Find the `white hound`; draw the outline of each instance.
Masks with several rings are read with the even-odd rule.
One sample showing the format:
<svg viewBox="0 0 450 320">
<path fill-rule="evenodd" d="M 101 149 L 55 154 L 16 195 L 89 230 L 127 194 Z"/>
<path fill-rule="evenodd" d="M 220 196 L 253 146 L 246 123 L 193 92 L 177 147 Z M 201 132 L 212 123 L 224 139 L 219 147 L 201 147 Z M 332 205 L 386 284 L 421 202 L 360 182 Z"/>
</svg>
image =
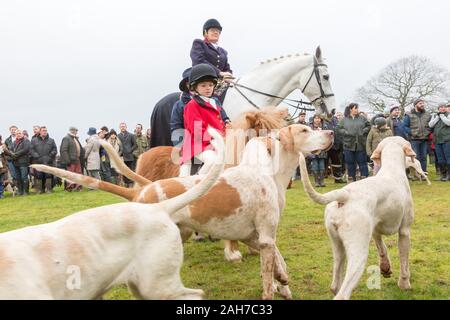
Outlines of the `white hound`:
<svg viewBox="0 0 450 320">
<path fill-rule="evenodd" d="M 192 188 L 171 199 L 154 204 L 132 203 L 128 202 L 90 209 L 69 216 L 55 222 L 25 228 L 0 234 L 0 299 L 100 299 L 114 284 L 126 283 L 134 296 L 141 299 L 201 299 L 204 291 L 185 288 L 180 280 L 180 270 L 183 259 L 183 249 L 179 231 L 170 216 L 204 194 L 215 182 L 224 168 L 224 143 L 220 135 L 214 130 L 209 130 L 218 151 L 217 161 L 208 174 Z M 32 165 L 38 171 L 46 166 Z"/>
<path fill-rule="evenodd" d="M 387 137 L 378 146 L 371 157 L 377 164 L 381 164 L 381 168 L 376 176 L 352 183 L 341 189 L 322 194 L 317 193 L 313 188 L 309 180 L 304 157 L 301 153 L 299 160 L 303 185 L 305 190 L 313 201 L 326 205 L 325 214 L 325 223 L 332 245 L 334 259 L 333 278 L 331 289 L 336 294 L 335 299 L 349 299 L 363 272 L 367 260 L 370 240 L 374 239 L 378 249 L 381 273 L 388 278 L 391 273 L 391 265 L 386 246 L 382 239 L 382 235 L 391 235 L 398 232 L 400 264 L 400 277 L 397 285 L 402 289 L 410 289 L 410 275 L 408 261 L 410 245 L 410 226 L 414 220 L 413 204 L 410 187 L 405 172 L 405 155 L 413 159 L 416 155 L 412 149 L 410 143 L 400 137 Z M 347 264 L 344 278 L 344 265 L 346 260 Z"/>
</svg>

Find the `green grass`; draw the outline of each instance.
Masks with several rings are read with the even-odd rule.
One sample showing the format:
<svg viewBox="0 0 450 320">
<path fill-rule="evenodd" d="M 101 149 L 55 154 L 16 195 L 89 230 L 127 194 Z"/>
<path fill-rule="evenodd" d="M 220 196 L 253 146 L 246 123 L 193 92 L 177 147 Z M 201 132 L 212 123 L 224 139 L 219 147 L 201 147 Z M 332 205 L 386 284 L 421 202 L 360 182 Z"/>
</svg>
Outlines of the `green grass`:
<svg viewBox="0 0 450 320">
<path fill-rule="evenodd" d="M 385 238 L 388 247 L 393 269 L 392 277 L 387 279 L 381 278 L 381 290 L 369 290 L 365 283 L 371 274 L 365 272 L 353 294 L 352 299 L 450 299 L 450 182 L 445 183 L 434 181 L 435 175 L 431 173 L 432 186 L 428 186 L 425 182 L 411 182 L 415 208 L 415 219 L 411 232 L 411 240 L 410 265 L 412 290 L 402 291 L 396 285 L 399 274 L 399 266 L 396 235 Z M 332 256 L 330 245 L 323 222 L 324 207 L 313 203 L 305 194 L 300 182 L 296 181 L 293 188 L 287 192 L 287 206 L 282 216 L 277 237 L 277 244 L 286 261 L 290 278 L 290 286 L 294 299 L 332 299 L 333 294 L 328 290 L 331 282 Z M 186 287 L 204 289 L 207 299 L 261 299 L 261 283 L 259 263 L 259 256 L 249 256 L 244 245 L 240 245 L 244 258 L 243 263 L 234 264 L 224 261 L 222 242 L 196 242 L 189 240 L 185 245 L 185 257 L 182 272 L 182 278 Z M 5 199 L 0 200 L 0 232 L 52 221 L 84 209 L 124 201 L 120 198 L 100 191 L 68 193 L 58 188 L 54 194 L 11 198 L 8 194 Z M 106 299 L 133 299 L 124 286 L 117 286 L 107 294 Z M 375 246 L 372 242 L 367 266 L 379 264 Z M 320 191 L 328 191 L 340 186 L 327 181 L 329 186 Z"/>
</svg>

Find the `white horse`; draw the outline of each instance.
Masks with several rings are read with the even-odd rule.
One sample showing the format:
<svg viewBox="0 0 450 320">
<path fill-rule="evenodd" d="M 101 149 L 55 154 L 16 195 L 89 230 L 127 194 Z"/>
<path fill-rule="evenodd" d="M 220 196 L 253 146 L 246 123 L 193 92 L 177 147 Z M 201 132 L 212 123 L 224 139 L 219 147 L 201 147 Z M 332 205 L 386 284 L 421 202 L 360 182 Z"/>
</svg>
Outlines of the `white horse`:
<svg viewBox="0 0 450 320">
<path fill-rule="evenodd" d="M 277 106 L 288 96 L 295 90 L 298 89 L 308 98 L 318 114 L 328 114 L 331 109 L 335 108 L 335 98 L 332 90 L 327 66 L 324 62 L 320 46 L 316 50 L 315 55 L 306 54 L 300 55 L 300 54 L 272 59 L 262 63 L 252 71 L 242 77 L 236 81 L 237 84 L 229 88 L 224 101 L 223 106 L 229 117 L 233 120 L 244 112 L 251 111 L 255 111 L 255 105 L 259 107 L 266 106 Z"/>
<path fill-rule="evenodd" d="M 309 107 L 317 113 L 327 115 L 335 106 L 335 99 L 332 90 L 327 66 L 324 61 L 320 47 L 317 47 L 315 55 L 299 54 L 276 58 L 263 62 L 253 70 L 236 81 L 233 86 L 229 88 L 226 94 L 223 106 L 231 120 L 235 121 L 243 112 L 256 111 L 258 107 L 277 106 L 297 88 L 311 101 L 300 104 L 296 101 L 290 101 L 301 107 Z M 151 118 L 165 119 L 166 123 L 152 120 L 152 135 L 160 135 L 165 139 L 156 139 L 156 141 L 165 141 L 152 146 L 171 146 L 171 135 L 169 122 L 173 104 L 163 104 L 153 109 Z"/>
</svg>

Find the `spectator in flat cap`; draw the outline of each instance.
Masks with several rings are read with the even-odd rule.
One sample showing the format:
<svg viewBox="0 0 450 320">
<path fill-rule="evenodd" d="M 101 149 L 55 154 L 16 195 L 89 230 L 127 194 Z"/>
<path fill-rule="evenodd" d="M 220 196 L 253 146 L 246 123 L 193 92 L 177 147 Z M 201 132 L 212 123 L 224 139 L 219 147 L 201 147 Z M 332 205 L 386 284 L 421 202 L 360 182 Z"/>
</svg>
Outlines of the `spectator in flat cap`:
<svg viewBox="0 0 450 320">
<path fill-rule="evenodd" d="M 68 171 L 77 173 L 82 174 L 82 169 L 84 166 L 84 151 L 77 135 L 78 129 L 73 126 L 69 128 L 69 132 L 63 139 L 60 148 L 60 162 L 61 166 L 65 167 Z M 65 190 L 69 192 L 73 190 L 79 191 L 83 186 L 72 183 L 66 183 Z"/>
<path fill-rule="evenodd" d="M 96 179 L 100 180 L 100 147 L 99 138 L 96 128 L 91 127 L 87 133 L 89 136 L 85 149 L 86 168 L 88 175 Z M 91 190 L 93 189 L 88 189 Z"/>
<path fill-rule="evenodd" d="M 414 103 L 413 108 L 411 112 L 405 115 L 404 124 L 405 129 L 409 136 L 410 136 L 412 148 L 417 155 L 417 159 L 420 161 L 423 172 L 427 172 L 428 139 L 431 132 L 429 125 L 430 120 L 431 116 L 429 112 L 425 110 L 425 101 L 422 99 L 417 99 Z"/>
</svg>

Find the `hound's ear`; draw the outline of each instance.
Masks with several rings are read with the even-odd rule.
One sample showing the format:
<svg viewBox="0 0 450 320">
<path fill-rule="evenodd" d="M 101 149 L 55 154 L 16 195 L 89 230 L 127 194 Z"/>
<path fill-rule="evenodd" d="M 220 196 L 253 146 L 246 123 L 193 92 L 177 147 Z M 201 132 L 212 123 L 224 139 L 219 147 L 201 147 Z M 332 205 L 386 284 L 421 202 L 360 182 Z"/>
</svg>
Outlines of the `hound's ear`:
<svg viewBox="0 0 450 320">
<path fill-rule="evenodd" d="M 294 151 L 294 139 L 291 126 L 290 126 L 282 128 L 279 132 L 279 139 L 281 144 L 287 151 L 292 152 Z"/>
<path fill-rule="evenodd" d="M 321 62 L 322 60 L 322 52 L 320 46 L 321 45 L 319 45 L 316 50 L 316 51 L 315 55 L 318 61 Z"/>
<path fill-rule="evenodd" d="M 381 159 L 382 149 L 381 142 L 373 152 L 371 156 L 371 159 L 379 166 L 381 166 Z"/>
<path fill-rule="evenodd" d="M 416 154 L 411 147 L 410 143 L 408 143 L 404 145 L 403 148 L 405 155 L 405 156 L 410 157 L 412 162 L 414 163 L 416 156 Z"/>
</svg>

